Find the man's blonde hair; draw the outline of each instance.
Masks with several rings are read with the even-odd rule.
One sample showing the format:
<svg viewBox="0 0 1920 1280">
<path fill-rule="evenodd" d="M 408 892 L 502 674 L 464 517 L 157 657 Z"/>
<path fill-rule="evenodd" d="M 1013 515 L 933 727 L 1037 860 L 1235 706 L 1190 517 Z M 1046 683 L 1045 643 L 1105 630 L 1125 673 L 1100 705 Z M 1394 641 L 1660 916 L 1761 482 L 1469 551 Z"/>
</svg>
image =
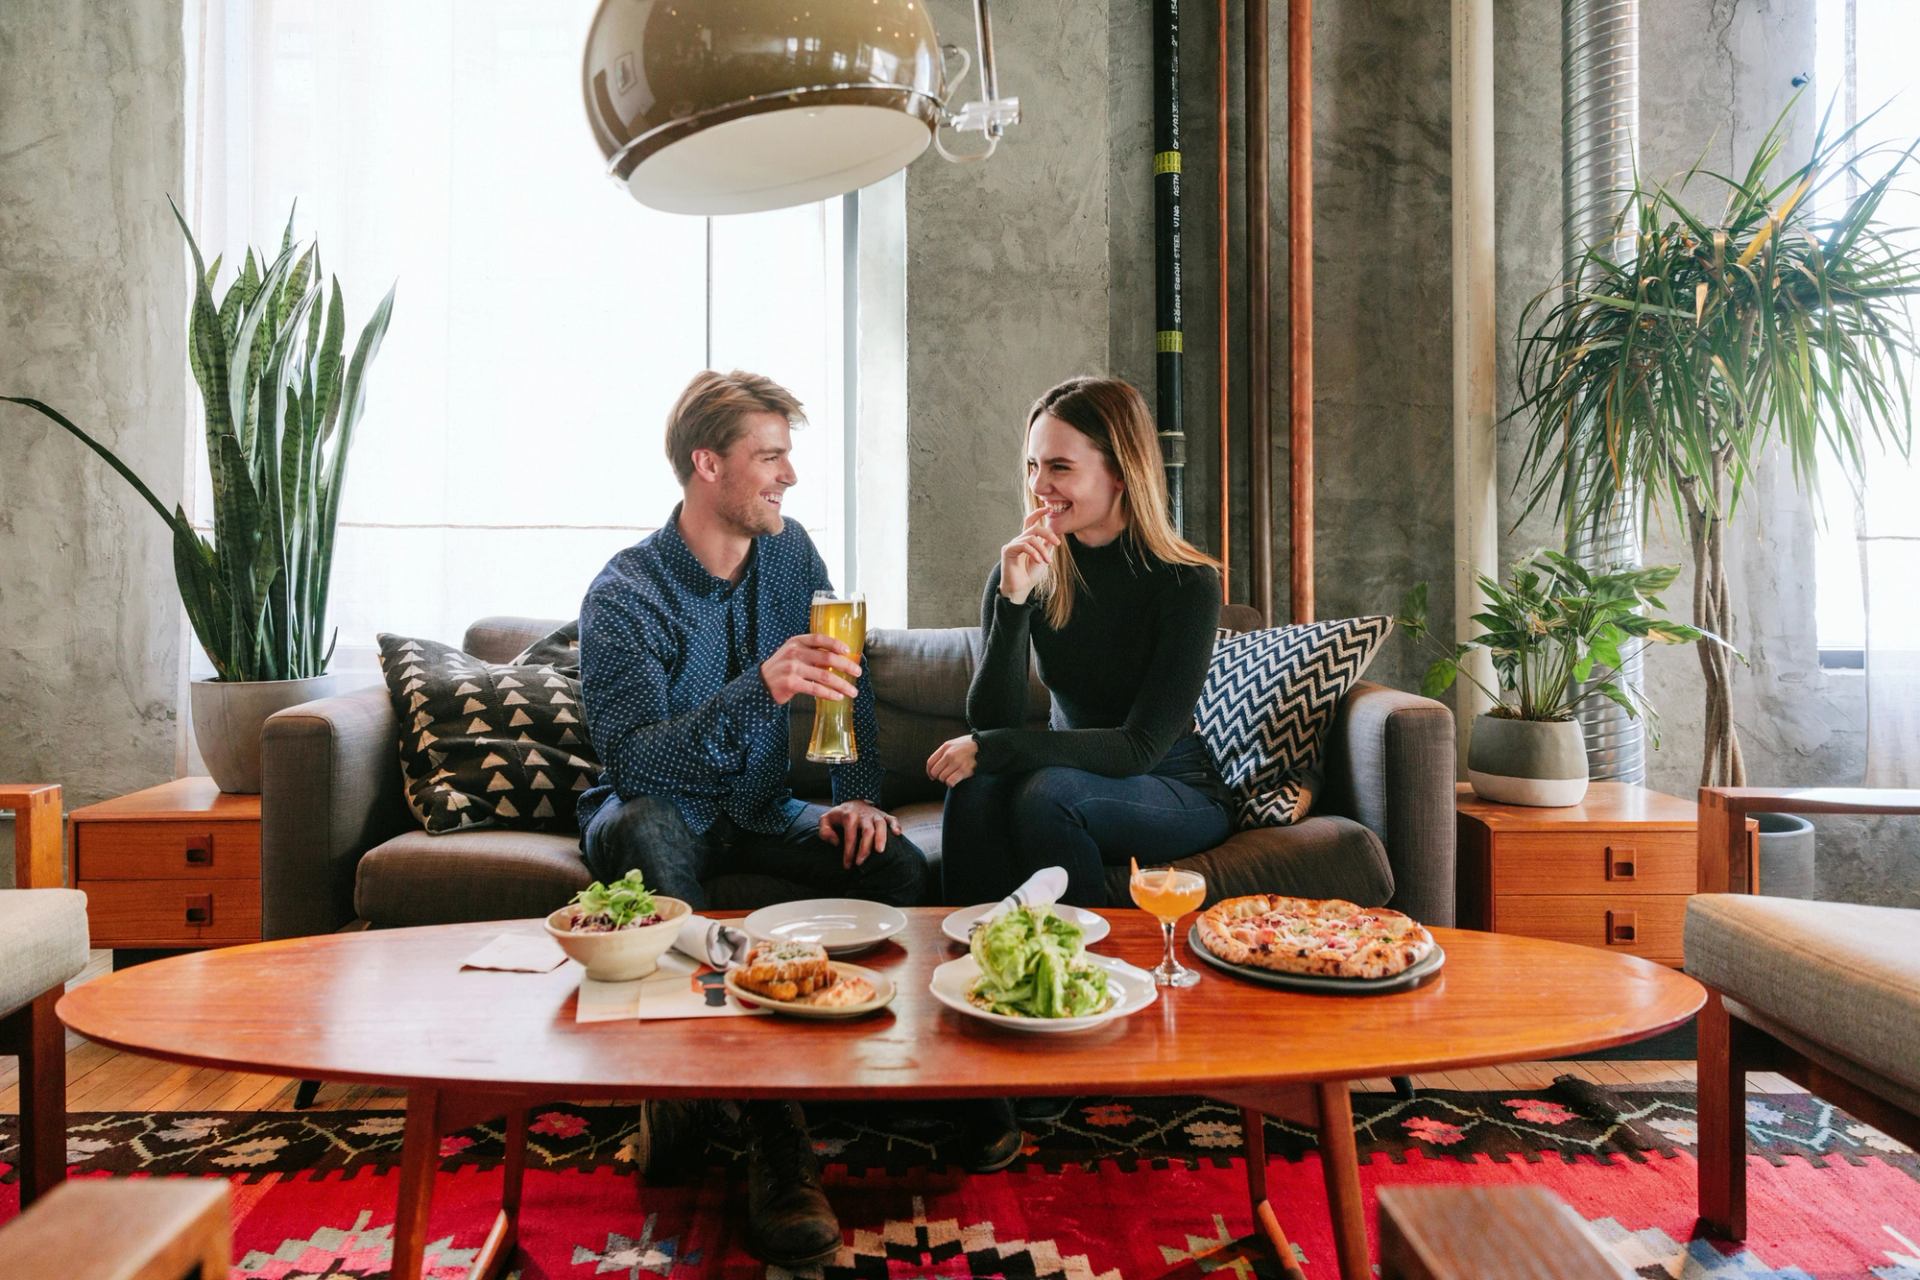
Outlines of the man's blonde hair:
<svg viewBox="0 0 1920 1280">
<path fill-rule="evenodd" d="M 805 422 L 801 404 L 790 391 L 767 377 L 738 370 L 724 373 L 706 369 L 693 378 L 669 413 L 665 437 L 666 453 L 682 486 L 688 484 L 694 473 L 693 452 L 704 449 L 724 454 L 744 434 L 747 416 L 763 412 L 781 414 L 793 426 Z"/>
</svg>

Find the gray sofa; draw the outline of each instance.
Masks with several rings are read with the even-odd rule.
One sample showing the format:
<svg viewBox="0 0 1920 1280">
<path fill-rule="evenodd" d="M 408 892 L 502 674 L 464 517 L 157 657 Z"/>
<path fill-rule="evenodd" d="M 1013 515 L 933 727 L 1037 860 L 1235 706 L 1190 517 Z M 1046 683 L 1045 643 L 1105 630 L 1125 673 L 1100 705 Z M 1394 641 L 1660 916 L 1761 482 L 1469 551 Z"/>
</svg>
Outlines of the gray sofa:
<svg viewBox="0 0 1920 1280">
<path fill-rule="evenodd" d="M 487 829 L 430 836 L 413 819 L 403 799 L 395 719 L 384 686 L 373 686 L 276 713 L 263 730 L 262 936 L 276 938 L 330 932 L 359 920 L 382 927 L 538 916 L 560 906 L 589 881 L 574 837 Z M 1332 730 L 1324 794 L 1310 818 L 1291 828 L 1240 831 L 1219 847 L 1178 863 L 1205 873 L 1211 897 L 1277 892 L 1391 905 L 1433 925 L 1451 925 L 1454 918 L 1454 729 L 1451 711 L 1436 701 L 1362 682 L 1347 695 Z M 981 644 L 977 628 L 877 630 L 868 638 L 867 663 L 875 692 L 885 773 L 882 799 L 936 866 L 941 854 L 941 787 L 924 777 L 923 762 L 938 743 L 964 732 L 964 700 Z M 504 662 L 558 623 L 521 618 L 488 618 L 470 627 L 463 648 L 482 659 Z M 715 906 L 751 907 L 767 901 L 765 883 L 723 876 L 708 886 Z M 792 774 L 797 794 L 818 797 L 827 790 L 825 770 L 801 763 Z M 802 761 L 811 708 L 800 700 L 792 713 L 793 759 Z M 1032 724 L 1047 723 L 1047 691 L 1034 679 L 1029 706 Z M 1124 902 L 1126 871 L 1110 870 L 1110 892 Z"/>
</svg>

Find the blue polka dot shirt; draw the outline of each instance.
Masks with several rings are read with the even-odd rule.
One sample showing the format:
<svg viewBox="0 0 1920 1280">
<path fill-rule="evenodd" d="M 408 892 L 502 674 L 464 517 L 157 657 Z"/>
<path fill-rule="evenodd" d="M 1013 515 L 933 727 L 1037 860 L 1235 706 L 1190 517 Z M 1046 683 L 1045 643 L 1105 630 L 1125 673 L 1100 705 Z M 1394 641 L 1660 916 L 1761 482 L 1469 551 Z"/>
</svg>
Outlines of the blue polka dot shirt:
<svg viewBox="0 0 1920 1280">
<path fill-rule="evenodd" d="M 672 796 L 692 831 L 703 834 L 723 814 L 744 829 L 771 834 L 783 831 L 802 807 L 785 781 L 789 765 L 789 709 L 776 704 L 760 676 L 758 665 L 790 638 L 810 631 L 811 593 L 832 588 L 825 566 L 803 526 L 789 518 L 781 532 L 754 539 L 746 571 L 737 584 L 714 576 L 700 563 L 678 532 L 678 506 L 664 527 L 615 556 L 590 585 L 580 612 L 582 696 L 590 736 L 603 767 L 600 784 L 582 794 L 577 811 L 582 831 L 610 797 Z M 853 711 L 860 761 L 831 769 L 833 800 L 878 800 L 881 771 L 871 682 L 862 674 Z"/>
</svg>

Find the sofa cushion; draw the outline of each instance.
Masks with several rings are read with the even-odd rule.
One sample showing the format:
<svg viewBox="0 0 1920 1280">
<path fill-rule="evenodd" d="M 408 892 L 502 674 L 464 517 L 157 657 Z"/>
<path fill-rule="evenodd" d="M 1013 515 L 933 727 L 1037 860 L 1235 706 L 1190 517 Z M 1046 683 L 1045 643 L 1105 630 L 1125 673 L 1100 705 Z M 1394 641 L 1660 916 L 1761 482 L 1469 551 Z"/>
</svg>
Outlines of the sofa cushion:
<svg viewBox="0 0 1920 1280">
<path fill-rule="evenodd" d="M 89 938 L 85 894 L 76 890 L 50 889 L 0 890 L 0 1015 L 8 1014 L 78 975 L 86 965 Z"/>
<path fill-rule="evenodd" d="M 1290 826 L 1254 828 L 1236 833 L 1211 850 L 1172 862 L 1173 867 L 1196 871 L 1206 877 L 1208 904 L 1224 898 L 1259 893 L 1318 898 L 1341 898 L 1366 906 L 1384 906 L 1394 894 L 1394 881 L 1384 845 L 1373 831 L 1353 820 L 1335 815 L 1316 815 Z M 1130 905 L 1127 866 L 1108 866 L 1106 876 L 1109 901 L 1114 906 Z"/>
<path fill-rule="evenodd" d="M 369 851 L 359 863 L 355 886 L 355 914 L 379 928 L 544 916 L 564 905 L 591 880 L 574 835 L 480 829 L 433 835 L 415 829 L 395 837 Z"/>
<path fill-rule="evenodd" d="M 578 794 L 598 781 L 599 767 L 587 735 L 581 707 L 577 629 L 569 623 L 505 664 L 490 663 L 438 642 L 379 634 L 380 662 L 399 727 L 399 752 L 409 807 L 427 831 L 435 833 L 489 826 L 574 833 Z"/>
<path fill-rule="evenodd" d="M 1695 978 L 1790 1031 L 1908 1089 L 1920 1091 L 1920 910 L 1754 896 L 1713 894 L 1693 896 L 1688 906 L 1684 934 L 1685 969 Z"/>
<path fill-rule="evenodd" d="M 1357 682 L 1393 625 L 1387 617 L 1373 616 L 1272 628 L 1220 637 L 1195 711 L 1196 726 L 1222 779 L 1235 795 L 1236 823 L 1242 828 L 1286 825 L 1303 819 L 1311 804 L 1326 734 L 1348 689 Z"/>
</svg>

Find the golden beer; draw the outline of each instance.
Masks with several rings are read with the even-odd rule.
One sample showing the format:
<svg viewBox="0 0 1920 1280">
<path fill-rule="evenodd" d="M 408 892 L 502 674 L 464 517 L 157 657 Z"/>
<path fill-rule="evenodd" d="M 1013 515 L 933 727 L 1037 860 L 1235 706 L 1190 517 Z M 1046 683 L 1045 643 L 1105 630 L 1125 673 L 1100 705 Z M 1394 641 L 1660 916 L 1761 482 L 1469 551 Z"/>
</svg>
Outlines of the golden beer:
<svg viewBox="0 0 1920 1280">
<path fill-rule="evenodd" d="M 837 764 L 858 761 L 858 751 L 850 699 L 815 698 L 813 725 L 806 757 L 810 762 Z M 855 592 L 843 595 L 828 591 L 814 592 L 811 605 L 810 628 L 812 633 L 827 636 L 845 644 L 853 661 L 862 662 L 866 627 L 866 612 L 864 596 Z"/>
</svg>

